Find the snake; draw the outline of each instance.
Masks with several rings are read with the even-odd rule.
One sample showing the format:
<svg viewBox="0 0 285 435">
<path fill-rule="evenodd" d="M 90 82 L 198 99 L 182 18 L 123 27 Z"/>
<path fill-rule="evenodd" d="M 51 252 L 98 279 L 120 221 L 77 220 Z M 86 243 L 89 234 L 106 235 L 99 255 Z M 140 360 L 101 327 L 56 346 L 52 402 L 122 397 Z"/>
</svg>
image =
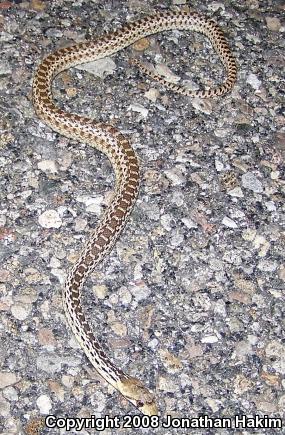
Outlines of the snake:
<svg viewBox="0 0 285 435">
<path fill-rule="evenodd" d="M 115 174 L 115 186 L 113 196 L 101 219 L 82 249 L 78 259 L 68 274 L 63 291 L 63 306 L 68 323 L 90 362 L 101 376 L 116 389 L 143 414 L 150 416 L 159 414 L 155 394 L 138 379 L 131 376 L 113 363 L 96 337 L 85 316 L 81 301 L 82 288 L 86 278 L 111 250 L 122 231 L 136 201 L 140 184 L 139 163 L 138 158 L 129 141 L 121 132 L 111 125 L 100 122 L 90 118 L 62 110 L 53 99 L 52 88 L 53 80 L 60 72 L 80 64 L 105 58 L 150 35 L 169 30 L 187 30 L 199 32 L 207 37 L 223 65 L 226 74 L 223 82 L 212 88 L 192 90 L 178 83 L 171 83 L 164 77 L 134 58 L 131 63 L 137 64 L 144 73 L 158 81 L 168 89 L 183 95 L 195 98 L 209 98 L 223 95 L 232 89 L 236 80 L 237 70 L 235 59 L 221 29 L 216 23 L 199 12 L 180 10 L 176 11 L 166 10 L 157 12 L 126 24 L 119 29 L 105 34 L 96 39 L 61 48 L 45 57 L 36 69 L 33 80 L 33 103 L 37 116 L 54 131 L 67 137 L 88 144 L 106 155 L 110 161 Z"/>
</svg>

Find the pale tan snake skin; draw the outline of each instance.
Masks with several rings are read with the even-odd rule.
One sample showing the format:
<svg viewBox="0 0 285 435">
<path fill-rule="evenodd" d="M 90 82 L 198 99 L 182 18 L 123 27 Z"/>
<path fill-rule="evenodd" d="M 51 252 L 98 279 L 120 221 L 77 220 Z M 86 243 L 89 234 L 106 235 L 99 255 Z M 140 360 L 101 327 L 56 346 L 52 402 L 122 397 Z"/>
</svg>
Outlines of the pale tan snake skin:
<svg viewBox="0 0 285 435">
<path fill-rule="evenodd" d="M 142 70 L 162 83 L 168 88 L 187 96 L 202 97 L 220 96 L 229 91 L 235 83 L 237 71 L 235 61 L 222 32 L 216 24 L 198 13 L 180 11 L 178 12 L 160 12 L 126 25 L 122 29 L 104 36 L 96 40 L 60 49 L 43 60 L 35 73 L 33 85 L 33 100 L 37 115 L 51 128 L 67 137 L 90 144 L 105 154 L 110 160 L 116 174 L 116 184 L 114 196 L 102 219 L 88 241 L 75 265 L 68 276 L 63 294 L 64 309 L 71 328 L 87 356 L 100 375 L 104 378 L 143 413 L 147 415 L 156 415 L 158 411 L 153 394 L 138 380 L 126 374 L 109 360 L 93 333 L 84 315 L 80 301 L 80 292 L 85 278 L 104 257 L 108 253 L 124 227 L 125 222 L 136 200 L 139 184 L 139 170 L 138 159 L 128 140 L 113 127 L 79 115 L 67 113 L 56 106 L 53 100 L 51 89 L 53 79 L 60 72 L 76 65 L 108 56 L 126 47 L 145 36 L 170 29 L 193 30 L 205 34 L 209 39 L 224 65 L 227 75 L 223 84 L 211 90 L 191 91 L 178 85 L 169 83 L 140 64 Z"/>
</svg>

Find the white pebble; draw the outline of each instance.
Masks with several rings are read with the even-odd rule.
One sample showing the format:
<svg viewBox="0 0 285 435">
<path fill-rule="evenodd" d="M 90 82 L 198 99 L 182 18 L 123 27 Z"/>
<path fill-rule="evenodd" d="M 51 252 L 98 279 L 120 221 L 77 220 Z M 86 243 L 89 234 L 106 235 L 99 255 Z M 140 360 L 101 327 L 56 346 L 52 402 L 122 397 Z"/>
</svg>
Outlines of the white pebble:
<svg viewBox="0 0 285 435">
<path fill-rule="evenodd" d="M 62 221 L 57 211 L 51 209 L 46 211 L 39 216 L 39 223 L 42 227 L 47 228 L 60 228 L 61 224 L 62 226 Z"/>
<path fill-rule="evenodd" d="M 38 163 L 38 169 L 42 170 L 44 172 L 48 172 L 55 173 L 57 172 L 57 168 L 55 162 L 56 161 L 50 160 L 43 160 Z"/>
<path fill-rule="evenodd" d="M 114 70 L 116 69 L 116 65 L 114 61 L 109 57 L 105 57 L 105 58 L 86 63 L 76 66 L 77 69 L 87 71 L 96 76 L 102 78 L 106 77 L 105 76 L 113 74 Z"/>
<path fill-rule="evenodd" d="M 237 224 L 231 219 L 227 217 L 224 217 L 222 221 L 222 224 L 230 228 L 237 228 Z"/>
<path fill-rule="evenodd" d="M 262 83 L 261 82 L 255 74 L 249 74 L 249 75 L 246 81 L 249 85 L 250 84 L 253 89 L 258 90 L 260 87 Z"/>
<path fill-rule="evenodd" d="M 210 114 L 212 113 L 212 102 L 197 98 L 194 98 L 192 101 L 192 106 L 198 111 L 209 115 Z"/>
<path fill-rule="evenodd" d="M 218 340 L 217 336 L 213 335 L 209 336 L 202 337 L 201 342 L 203 343 L 207 343 L 211 344 L 212 343 L 216 343 Z"/>
<path fill-rule="evenodd" d="M 158 90 L 154 88 L 150 88 L 147 92 L 145 92 L 144 96 L 149 100 L 153 102 L 157 102 L 156 101 L 159 95 L 159 91 Z"/>
<path fill-rule="evenodd" d="M 162 76 L 168 81 L 172 83 L 176 83 L 179 82 L 180 78 L 180 77 L 173 73 L 168 66 L 162 63 L 157 63 L 155 67 L 155 72 Z"/>
<path fill-rule="evenodd" d="M 2 389 L 6 387 L 15 384 L 17 381 L 17 375 L 11 372 L 6 372 L 2 371 L 4 372 L 0 372 L 0 389 Z"/>
<path fill-rule="evenodd" d="M 242 175 L 242 183 L 243 187 L 248 189 L 251 190 L 256 193 L 260 193 L 263 191 L 263 187 L 262 184 L 255 175 L 252 172 L 248 172 Z"/>
<path fill-rule="evenodd" d="M 22 321 L 23 320 L 25 320 L 29 315 L 31 311 L 31 305 L 29 304 L 15 303 L 11 308 L 11 312 L 14 318 L 15 318 Z"/>
<path fill-rule="evenodd" d="M 48 414 L 52 407 L 51 401 L 49 397 L 50 396 L 44 395 L 40 395 L 42 396 L 39 396 L 36 402 L 37 405 L 39 409 L 41 414 Z"/>
<path fill-rule="evenodd" d="M 241 188 L 238 186 L 234 188 L 227 192 L 229 196 L 240 198 L 244 197 L 244 195 Z"/>
<path fill-rule="evenodd" d="M 143 106 L 141 104 L 133 103 L 135 104 L 131 104 L 128 108 L 128 110 L 132 110 L 132 111 L 140 113 L 143 117 L 144 118 L 146 118 L 148 115 L 148 109 L 147 109 Z"/>
</svg>

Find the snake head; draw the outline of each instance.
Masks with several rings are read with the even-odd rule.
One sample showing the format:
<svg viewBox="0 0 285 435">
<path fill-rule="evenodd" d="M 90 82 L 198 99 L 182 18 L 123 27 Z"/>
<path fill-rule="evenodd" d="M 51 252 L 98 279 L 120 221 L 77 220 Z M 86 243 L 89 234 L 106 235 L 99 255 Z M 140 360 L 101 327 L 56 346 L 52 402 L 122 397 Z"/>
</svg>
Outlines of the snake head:
<svg viewBox="0 0 285 435">
<path fill-rule="evenodd" d="M 124 396 L 145 415 L 158 415 L 158 410 L 154 399 L 154 395 L 142 384 L 142 382 L 135 378 L 131 377 L 127 377 L 122 380 L 118 382 L 118 389 L 121 393 Z"/>
</svg>

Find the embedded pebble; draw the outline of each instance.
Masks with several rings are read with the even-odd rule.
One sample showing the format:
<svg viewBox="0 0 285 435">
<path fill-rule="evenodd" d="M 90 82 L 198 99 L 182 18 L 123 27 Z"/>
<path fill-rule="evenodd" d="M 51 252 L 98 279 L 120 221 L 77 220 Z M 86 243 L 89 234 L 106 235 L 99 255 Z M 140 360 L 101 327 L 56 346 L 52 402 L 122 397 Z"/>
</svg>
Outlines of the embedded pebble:
<svg viewBox="0 0 285 435">
<path fill-rule="evenodd" d="M 236 228 L 238 227 L 236 223 L 231 219 L 227 217 L 224 217 L 222 221 L 222 224 L 230 228 Z"/>
<path fill-rule="evenodd" d="M 157 63 L 155 67 L 155 72 L 160 75 L 162 75 L 168 82 L 176 84 L 180 79 L 180 77 L 173 73 L 170 68 L 166 65 L 162 63 Z"/>
<path fill-rule="evenodd" d="M 179 168 L 174 167 L 174 168 L 167 170 L 164 171 L 164 172 L 167 177 L 172 183 L 174 186 L 178 186 L 184 184 L 186 180 L 185 177 L 182 172 Z"/>
<path fill-rule="evenodd" d="M 18 380 L 16 374 L 12 372 L 7 372 L 1 371 L 0 374 L 0 389 L 2 389 L 8 386 L 15 384 Z"/>
<path fill-rule="evenodd" d="M 108 292 L 108 287 L 105 285 L 96 285 L 92 288 L 94 293 L 98 298 L 99 299 L 104 299 L 106 296 Z"/>
<path fill-rule="evenodd" d="M 116 69 L 116 65 L 113 59 L 109 57 L 105 57 L 105 58 L 89 62 L 79 65 L 76 66 L 76 69 L 86 71 L 98 77 L 103 78 L 108 75 L 112 75 Z"/>
<path fill-rule="evenodd" d="M 212 112 L 212 105 L 210 101 L 196 98 L 195 97 L 192 101 L 192 104 L 194 108 L 200 112 L 210 115 Z"/>
<path fill-rule="evenodd" d="M 44 394 L 37 398 L 36 403 L 38 407 L 41 414 L 49 414 L 50 410 L 52 409 L 52 405 L 50 397 Z"/>
<path fill-rule="evenodd" d="M 141 282 L 142 283 L 136 283 L 129 287 L 129 289 L 131 293 L 137 302 L 139 302 L 147 298 L 148 298 L 151 293 L 151 291 L 147 286 L 145 283 Z"/>
<path fill-rule="evenodd" d="M 272 272 L 276 271 L 277 267 L 278 267 L 278 263 L 275 261 L 273 261 L 266 259 L 259 261 L 257 266 L 259 270 L 266 272 Z"/>
<path fill-rule="evenodd" d="M 201 342 L 204 343 L 210 344 L 218 342 L 218 337 L 215 335 L 208 335 L 210 336 L 205 336 L 201 338 Z"/>
<path fill-rule="evenodd" d="M 153 102 L 157 102 L 156 101 L 160 94 L 158 90 L 154 88 L 150 88 L 147 92 L 145 92 L 144 96 L 149 100 Z"/>
<path fill-rule="evenodd" d="M 249 74 L 246 81 L 249 85 L 250 84 L 253 89 L 258 90 L 261 86 L 262 83 L 255 74 Z"/>
<path fill-rule="evenodd" d="M 263 191 L 263 187 L 262 184 L 255 175 L 251 172 L 248 172 L 242 175 L 242 184 L 244 188 L 251 190 L 256 193 L 260 193 Z"/>
<path fill-rule="evenodd" d="M 43 160 L 38 163 L 38 168 L 44 172 L 56 173 L 57 171 L 57 169 L 55 161 L 51 160 Z"/>
<path fill-rule="evenodd" d="M 233 189 L 232 189 L 227 192 L 228 194 L 229 195 L 233 197 L 239 198 L 243 198 L 244 196 L 244 195 L 241 188 L 238 186 Z"/>
<path fill-rule="evenodd" d="M 26 319 L 30 314 L 32 308 L 30 304 L 16 303 L 12 305 L 11 310 L 12 315 L 17 319 L 22 321 Z"/>
<path fill-rule="evenodd" d="M 36 362 L 38 370 L 42 370 L 50 374 L 53 374 L 59 371 L 60 371 L 63 361 L 61 357 L 57 355 L 50 353 L 52 354 L 42 354 L 37 357 L 37 361 Z"/>
<path fill-rule="evenodd" d="M 269 30 L 274 31 L 279 31 L 281 27 L 281 23 L 279 19 L 276 17 L 266 17 L 266 23 Z"/>
<path fill-rule="evenodd" d="M 47 210 L 39 216 L 39 223 L 42 227 L 47 228 L 60 228 L 62 224 L 62 222 L 61 218 L 56 210 Z"/>
<path fill-rule="evenodd" d="M 110 325 L 110 326 L 113 331 L 118 335 L 122 337 L 126 336 L 127 334 L 127 326 L 122 323 L 118 321 L 114 322 Z"/>
<path fill-rule="evenodd" d="M 9 415 L 10 411 L 10 403 L 5 399 L 1 393 L 0 394 L 0 416 L 5 417 L 7 417 Z"/>
<path fill-rule="evenodd" d="M 132 111 L 140 113 L 143 117 L 143 118 L 147 118 L 148 114 L 148 109 L 143 106 L 142 105 L 137 103 L 132 103 L 128 108 L 128 110 L 132 110 Z"/>
</svg>

